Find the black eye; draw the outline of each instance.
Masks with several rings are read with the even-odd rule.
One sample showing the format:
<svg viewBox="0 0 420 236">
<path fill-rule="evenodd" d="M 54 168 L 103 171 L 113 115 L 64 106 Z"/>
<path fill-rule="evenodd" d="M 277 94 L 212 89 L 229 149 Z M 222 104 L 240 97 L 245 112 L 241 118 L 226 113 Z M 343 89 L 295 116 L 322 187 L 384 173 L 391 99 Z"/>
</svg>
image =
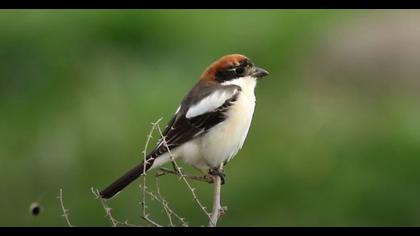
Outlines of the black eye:
<svg viewBox="0 0 420 236">
<path fill-rule="evenodd" d="M 244 68 L 240 67 L 235 69 L 235 73 L 238 75 L 242 74 L 244 72 Z"/>
</svg>

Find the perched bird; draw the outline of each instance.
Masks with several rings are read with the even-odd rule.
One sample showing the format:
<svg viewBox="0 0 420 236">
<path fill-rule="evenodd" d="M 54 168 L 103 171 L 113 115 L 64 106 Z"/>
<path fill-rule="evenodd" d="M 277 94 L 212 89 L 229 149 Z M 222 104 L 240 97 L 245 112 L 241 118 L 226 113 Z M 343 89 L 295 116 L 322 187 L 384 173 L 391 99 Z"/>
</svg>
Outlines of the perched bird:
<svg viewBox="0 0 420 236">
<path fill-rule="evenodd" d="M 164 140 L 160 139 L 155 148 L 146 157 L 146 162 L 142 162 L 130 170 L 106 188 L 100 192 L 101 197 L 107 199 L 112 197 L 137 178 L 144 172 L 160 166 L 171 161 L 170 152 L 175 160 L 180 158 L 185 162 L 201 170 L 208 170 L 209 174 L 223 176 L 225 175 L 217 171 L 221 164 L 225 164 L 234 157 L 244 144 L 253 116 L 255 105 L 255 96 L 254 91 L 258 79 L 264 77 L 269 74 L 266 70 L 255 66 L 246 56 L 238 54 L 230 54 L 222 57 L 205 69 L 199 80 L 184 98 L 163 132 Z"/>
</svg>

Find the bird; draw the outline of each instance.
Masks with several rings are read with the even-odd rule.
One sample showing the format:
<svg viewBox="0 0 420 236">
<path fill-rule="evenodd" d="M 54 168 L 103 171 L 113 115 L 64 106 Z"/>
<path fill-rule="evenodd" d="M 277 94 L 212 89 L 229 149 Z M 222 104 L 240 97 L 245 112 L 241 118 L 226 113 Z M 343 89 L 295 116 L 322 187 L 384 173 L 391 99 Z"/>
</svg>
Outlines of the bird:
<svg viewBox="0 0 420 236">
<path fill-rule="evenodd" d="M 173 158 L 182 160 L 186 163 L 200 170 L 206 171 L 210 174 L 221 176 L 224 184 L 224 173 L 219 171 L 219 167 L 228 163 L 242 148 L 248 133 L 254 113 L 256 97 L 254 91 L 258 80 L 270 74 L 267 70 L 256 66 L 247 56 L 240 54 L 230 54 L 221 57 L 208 66 L 201 75 L 199 79 L 183 99 L 172 118 L 162 132 L 162 136 L 150 153 L 146 155 L 144 160 L 121 176 L 99 193 L 102 199 L 110 199 L 144 173 L 170 162 Z"/>
</svg>

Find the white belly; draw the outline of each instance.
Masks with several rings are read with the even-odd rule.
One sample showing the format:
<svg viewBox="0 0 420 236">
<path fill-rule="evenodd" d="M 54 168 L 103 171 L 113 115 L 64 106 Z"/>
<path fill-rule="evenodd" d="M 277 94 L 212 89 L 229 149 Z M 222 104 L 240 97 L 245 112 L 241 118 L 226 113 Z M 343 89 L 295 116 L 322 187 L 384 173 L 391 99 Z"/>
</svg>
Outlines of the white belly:
<svg viewBox="0 0 420 236">
<path fill-rule="evenodd" d="M 240 81 L 242 90 L 236 102 L 232 105 L 227 113 L 226 112 L 227 119 L 210 129 L 206 134 L 199 138 L 180 147 L 179 153 L 183 160 L 188 163 L 202 169 L 217 167 L 222 163 L 229 160 L 235 156 L 242 147 L 245 141 L 253 116 L 255 105 L 255 99 L 254 90 L 256 82 L 254 78 L 243 78 L 244 81 Z"/>
</svg>

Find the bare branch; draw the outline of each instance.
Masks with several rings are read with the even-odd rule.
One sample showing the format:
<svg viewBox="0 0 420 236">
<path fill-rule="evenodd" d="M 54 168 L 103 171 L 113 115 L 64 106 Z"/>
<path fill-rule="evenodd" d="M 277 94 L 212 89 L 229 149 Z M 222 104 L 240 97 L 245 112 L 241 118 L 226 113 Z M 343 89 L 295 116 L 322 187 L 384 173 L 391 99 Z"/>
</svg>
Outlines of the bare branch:
<svg viewBox="0 0 420 236">
<path fill-rule="evenodd" d="M 172 210 L 169 208 L 168 203 L 163 197 L 160 192 L 159 179 L 157 178 L 155 178 L 155 180 L 157 196 L 152 195 L 162 206 L 167 216 L 169 221 L 169 225 L 172 227 L 174 227 L 174 225 L 172 219 Z"/>
<path fill-rule="evenodd" d="M 221 177 L 216 175 L 212 177 L 214 177 L 213 192 L 213 210 L 212 208 L 211 218 L 208 225 L 210 227 L 215 227 L 221 215 L 225 213 L 226 209 L 221 207 L 220 199 L 221 195 Z M 219 166 L 219 171 L 223 169 L 223 163 Z"/>
<path fill-rule="evenodd" d="M 147 207 L 146 202 L 146 193 L 147 189 L 146 178 L 146 167 L 148 162 L 147 157 L 147 150 L 149 143 L 152 138 L 152 134 L 158 125 L 158 123 L 163 119 L 161 118 L 156 121 L 157 122 L 152 123 L 152 127 L 147 137 L 146 143 L 144 148 L 142 152 L 143 154 L 143 174 L 142 176 L 143 182 L 142 186 L 140 186 L 142 189 L 141 205 L 142 207 L 142 218 L 151 224 L 157 227 L 161 227 L 161 225 L 150 219 L 149 215 L 146 211 Z"/>
<path fill-rule="evenodd" d="M 209 175 L 200 176 L 196 176 L 184 174 L 184 177 L 188 179 L 199 181 L 201 182 L 212 183 L 214 182 L 212 177 L 208 176 Z M 175 175 L 181 177 L 180 173 L 175 170 L 173 170 L 161 167 L 161 168 L 158 169 L 161 171 L 156 173 L 156 177 L 159 177 L 164 175 L 169 174 Z"/>
<path fill-rule="evenodd" d="M 68 209 L 65 209 L 63 201 L 63 197 L 62 190 L 60 187 L 60 193 L 58 197 L 56 198 L 59 198 L 61 206 L 63 213 L 62 215 L 65 219 L 69 227 L 74 227 L 70 222 L 68 215 L 69 215 L 68 213 Z"/>
<path fill-rule="evenodd" d="M 104 199 L 100 197 L 99 191 L 93 189 L 95 188 L 91 187 L 91 190 L 94 195 L 95 195 L 96 199 L 99 199 L 106 213 L 106 215 L 110 221 L 113 227 L 118 227 L 116 226 L 121 225 L 133 227 L 140 227 L 140 226 L 132 224 L 129 224 L 127 220 L 124 222 L 122 222 L 116 219 L 112 216 L 112 208 L 110 207 L 106 204 Z"/>
<path fill-rule="evenodd" d="M 179 180 L 182 180 L 190 191 L 194 200 L 199 207 L 209 220 L 208 226 L 213 227 L 217 225 L 217 223 L 221 216 L 227 209 L 222 207 L 220 203 L 221 185 L 221 177 L 214 175 L 194 176 L 185 174 L 181 171 L 181 167 L 177 163 L 168 145 L 160 127 L 159 122 L 163 119 L 161 118 L 152 124 L 152 128 L 147 137 L 147 138 L 143 152 L 143 164 L 142 184 L 138 186 L 141 188 L 141 218 L 153 226 L 160 227 L 162 226 L 151 219 L 147 211 L 146 195 L 150 196 L 151 200 L 155 200 L 160 203 L 169 221 L 169 226 L 176 226 L 174 220 L 176 219 L 184 226 L 188 226 L 187 221 L 172 210 L 169 206 L 168 202 L 161 193 L 158 177 L 162 176 L 166 174 L 171 174 L 179 176 Z M 156 173 L 155 179 L 156 187 L 156 194 L 148 189 L 146 178 L 146 167 L 148 163 L 147 156 L 147 149 L 155 129 L 157 129 L 161 138 L 161 140 L 168 152 L 174 170 L 164 168 L 160 168 L 160 172 Z M 212 212 L 208 212 L 206 208 L 199 199 L 194 189 L 189 182 L 188 179 L 209 183 L 213 183 L 213 205 Z M 99 195 L 99 191 L 91 188 L 92 192 L 101 203 L 113 227 L 117 227 L 118 225 L 133 226 L 138 226 L 136 225 L 130 224 L 126 221 L 122 222 L 114 218 L 111 213 L 112 210 Z M 65 217 L 68 222 L 69 226 L 71 226 L 67 216 L 67 211 L 62 204 L 63 212 Z M 62 194 L 60 189 L 60 199 L 62 203 Z M 223 164 L 218 168 L 223 169 Z"/>
<path fill-rule="evenodd" d="M 195 192 L 195 189 L 193 188 L 192 187 L 185 176 L 181 171 L 181 169 L 177 164 L 172 153 L 171 152 L 169 147 L 163 134 L 162 135 L 162 131 L 159 125 L 158 124 L 157 128 L 162 139 L 163 143 L 168 151 L 169 154 L 173 165 L 175 170 L 178 172 L 181 178 L 187 186 L 189 190 L 190 190 L 194 200 L 200 208 L 211 221 L 211 216 L 209 212 L 206 209 L 206 208 L 201 202 L 198 198 Z"/>
<path fill-rule="evenodd" d="M 188 225 L 188 224 L 185 219 L 181 217 L 172 210 L 169 206 L 169 205 L 168 201 L 164 199 L 160 191 L 159 180 L 158 178 L 155 179 L 156 187 L 157 197 L 155 197 L 156 200 L 161 203 L 168 217 L 171 226 L 174 226 L 172 222 L 172 218 L 171 215 L 173 215 L 180 221 L 183 226 L 187 227 Z"/>
<path fill-rule="evenodd" d="M 165 211 L 167 214 L 170 220 L 170 226 L 173 227 L 175 226 L 172 221 L 172 216 L 171 218 L 172 213 L 174 216 L 175 214 L 172 210 L 171 211 L 169 207 L 165 206 L 165 203 L 160 199 L 159 198 L 159 197 L 152 192 L 150 191 L 146 191 L 146 192 L 151 198 L 156 200 L 157 201 L 163 206 L 164 206 Z M 184 219 L 178 216 L 176 217 L 178 217 L 181 219 Z"/>
<path fill-rule="evenodd" d="M 138 187 L 142 188 L 142 194 L 143 194 L 141 203 L 143 211 L 141 218 L 143 219 L 152 225 L 156 227 L 162 227 L 162 226 L 154 221 L 150 218 L 148 213 L 146 213 L 146 208 L 148 208 L 148 207 L 145 202 L 145 198 L 146 193 L 150 195 L 150 191 L 146 190 L 147 186 L 141 186 L 141 185 Z"/>
</svg>

